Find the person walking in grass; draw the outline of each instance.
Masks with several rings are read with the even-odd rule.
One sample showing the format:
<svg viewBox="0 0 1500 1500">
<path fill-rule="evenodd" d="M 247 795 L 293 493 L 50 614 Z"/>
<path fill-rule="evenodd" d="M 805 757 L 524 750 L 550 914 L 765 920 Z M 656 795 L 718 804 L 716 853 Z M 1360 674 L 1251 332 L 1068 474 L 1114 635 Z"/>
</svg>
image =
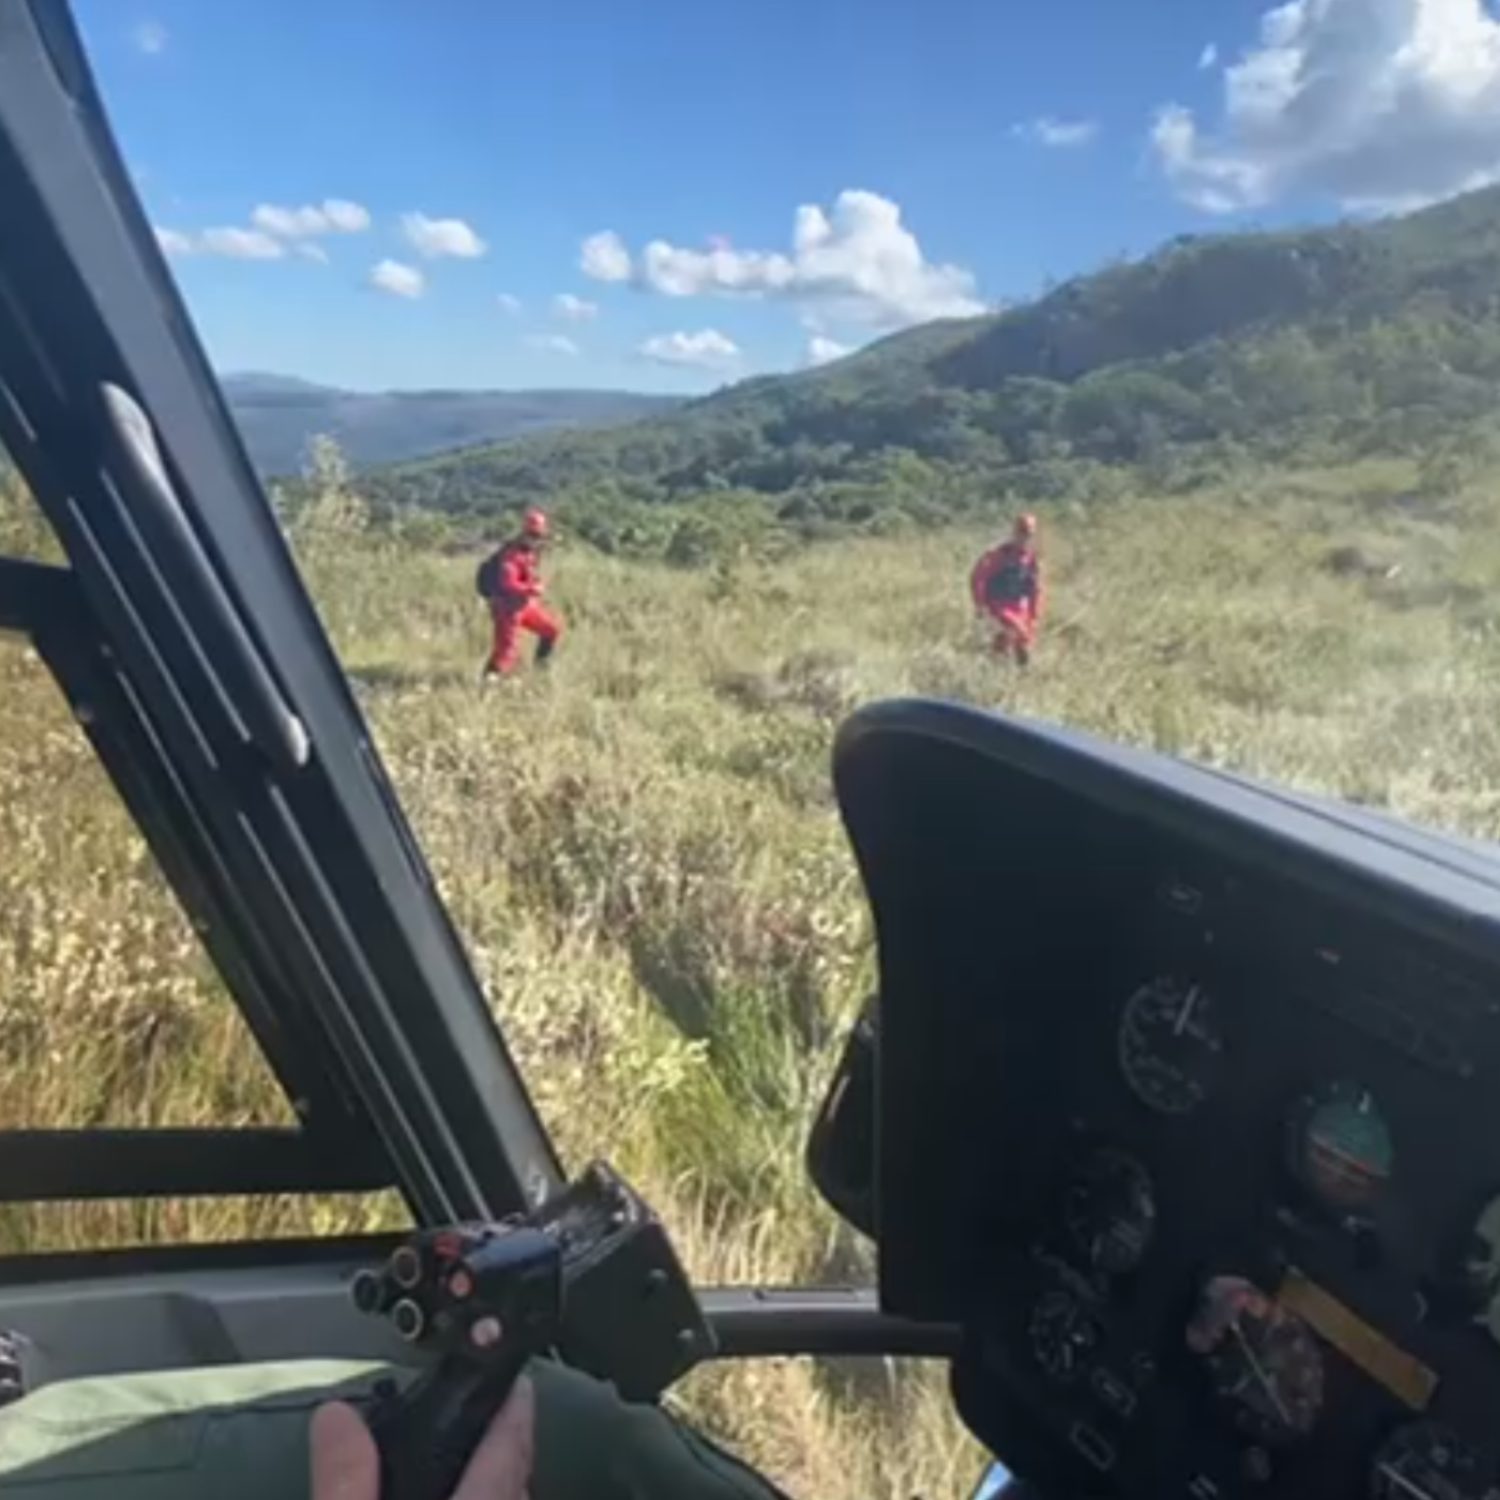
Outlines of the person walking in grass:
<svg viewBox="0 0 1500 1500">
<path fill-rule="evenodd" d="M 997 628 L 992 647 L 998 655 L 1013 658 L 1020 667 L 1028 666 L 1042 617 L 1044 591 L 1036 543 L 1037 525 L 1035 515 L 1023 514 L 1016 518 L 1010 538 L 985 552 L 974 565 L 969 583 L 976 613 L 993 621 Z"/>
<path fill-rule="evenodd" d="M 512 673 L 519 662 L 522 632 L 536 636 L 535 665 L 545 667 L 564 629 L 561 619 L 540 602 L 544 587 L 540 572 L 540 553 L 551 531 L 545 512 L 535 508 L 526 510 L 519 534 L 503 544 L 481 564 L 476 581 L 477 590 L 490 606 L 493 623 L 492 647 L 481 673 L 481 682 Z"/>
</svg>

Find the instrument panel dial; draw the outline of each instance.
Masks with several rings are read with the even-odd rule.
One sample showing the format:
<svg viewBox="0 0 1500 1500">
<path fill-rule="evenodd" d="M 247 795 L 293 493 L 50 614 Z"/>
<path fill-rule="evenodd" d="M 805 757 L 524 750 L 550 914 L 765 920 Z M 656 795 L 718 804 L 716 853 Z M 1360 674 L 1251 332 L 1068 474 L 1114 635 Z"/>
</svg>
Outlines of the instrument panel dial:
<svg viewBox="0 0 1500 1500">
<path fill-rule="evenodd" d="M 1140 1102 L 1165 1115 L 1186 1115 L 1213 1093 L 1226 1055 L 1214 997 L 1199 983 L 1165 974 L 1146 981 L 1128 997 L 1121 1017 L 1117 1041 L 1119 1064 L 1126 1082 Z"/>
<path fill-rule="evenodd" d="M 1237 1430 L 1257 1440 L 1280 1446 L 1304 1438 L 1315 1428 L 1323 1405 L 1324 1367 L 1322 1352 L 1309 1326 L 1243 1277 L 1223 1275 L 1212 1278 L 1204 1287 L 1197 1311 L 1187 1330 L 1188 1348 L 1203 1360 L 1213 1392 L 1230 1413 Z"/>
<path fill-rule="evenodd" d="M 1432 1422 L 1416 1422 L 1396 1430 L 1377 1452 L 1372 1465 L 1370 1491 L 1373 1500 L 1498 1500 L 1494 1469 L 1479 1453 L 1447 1429 Z"/>
<path fill-rule="evenodd" d="M 1033 1355 L 1041 1369 L 1054 1380 L 1067 1383 L 1077 1377 L 1100 1340 L 1100 1328 L 1087 1308 L 1071 1293 L 1060 1289 L 1046 1292 L 1033 1307 L 1029 1323 L 1029 1336 Z"/>
<path fill-rule="evenodd" d="M 1139 1265 L 1151 1243 L 1156 1221 L 1156 1205 L 1150 1174 L 1133 1156 L 1108 1147 L 1093 1154 L 1072 1177 L 1066 1192 L 1063 1208 L 1064 1225 L 1071 1243 L 1093 1269 L 1112 1275 L 1127 1274 Z"/>
<path fill-rule="evenodd" d="M 1299 1185 L 1325 1210 L 1336 1214 L 1364 1219 L 1373 1211 L 1391 1180 L 1394 1169 L 1394 1145 L 1391 1131 L 1374 1096 L 1362 1084 L 1342 1079 L 1314 1091 L 1302 1099 L 1292 1113 L 1289 1131 L 1290 1168 Z"/>
</svg>

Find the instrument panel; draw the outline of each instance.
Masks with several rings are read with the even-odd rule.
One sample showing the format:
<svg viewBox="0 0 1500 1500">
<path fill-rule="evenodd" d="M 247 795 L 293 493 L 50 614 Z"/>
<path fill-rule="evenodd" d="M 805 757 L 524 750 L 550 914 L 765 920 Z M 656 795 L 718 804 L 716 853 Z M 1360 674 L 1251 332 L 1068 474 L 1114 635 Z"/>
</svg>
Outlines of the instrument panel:
<svg viewBox="0 0 1500 1500">
<path fill-rule="evenodd" d="M 881 1290 L 891 1310 L 960 1321 L 966 1344 L 952 1376 L 960 1414 L 1005 1465 L 1044 1493 L 1230 1500 L 1258 1496 L 1416 1500 L 1500 1500 L 1500 946 L 1492 968 L 1474 943 L 1436 939 L 1414 890 L 1408 930 L 1333 874 L 1324 880 L 1235 837 L 1199 841 L 1176 826 L 1023 775 L 980 772 L 948 744 L 913 816 L 873 830 L 847 809 L 876 911 L 882 951 Z M 901 879 L 899 912 L 874 852 L 930 852 L 921 882 Z"/>
<path fill-rule="evenodd" d="M 1036 1421 L 1057 1431 L 1103 1489 L 1116 1470 L 1126 1490 L 1207 1500 L 1253 1494 L 1362 1495 L 1418 1500 L 1500 1497 L 1500 1075 L 1468 1049 L 1469 1031 L 1487 1024 L 1500 1038 L 1500 992 L 1406 951 L 1371 950 L 1306 909 L 1281 910 L 1263 890 L 1225 874 L 1212 881 L 1162 872 L 1112 955 L 1088 966 L 1104 980 L 1073 1013 L 1067 1039 L 1073 1062 L 1052 1092 L 1048 1124 L 1033 1135 L 1052 1186 L 985 1234 L 994 1274 L 974 1323 L 980 1347 L 970 1366 L 1023 1393 Z"/>
</svg>

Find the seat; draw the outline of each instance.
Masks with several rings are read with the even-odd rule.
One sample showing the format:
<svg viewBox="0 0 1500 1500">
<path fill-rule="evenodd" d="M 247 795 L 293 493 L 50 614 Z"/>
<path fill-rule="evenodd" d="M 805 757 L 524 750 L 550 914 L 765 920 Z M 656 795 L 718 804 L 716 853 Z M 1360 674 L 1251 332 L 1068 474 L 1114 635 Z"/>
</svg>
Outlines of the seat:
<svg viewBox="0 0 1500 1500">
<path fill-rule="evenodd" d="M 381 1363 L 302 1360 L 68 1380 L 44 1386 L 0 1411 L 0 1494 L 9 1500 L 302 1500 L 308 1496 L 308 1428 L 312 1412 L 321 1402 L 339 1398 L 366 1409 L 386 1382 L 407 1383 L 415 1372 Z M 608 1385 L 549 1360 L 536 1360 L 529 1369 L 537 1394 L 536 1454 L 531 1500 L 786 1500 L 763 1478 L 653 1405 L 627 1403 Z"/>
</svg>

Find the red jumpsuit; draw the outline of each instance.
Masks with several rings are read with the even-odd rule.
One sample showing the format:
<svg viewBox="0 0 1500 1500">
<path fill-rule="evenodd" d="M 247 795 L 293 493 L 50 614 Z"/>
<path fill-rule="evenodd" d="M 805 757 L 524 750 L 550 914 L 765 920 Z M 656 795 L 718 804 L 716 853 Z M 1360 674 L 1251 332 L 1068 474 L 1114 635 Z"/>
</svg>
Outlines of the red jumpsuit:
<svg viewBox="0 0 1500 1500">
<path fill-rule="evenodd" d="M 495 595 L 491 599 L 494 635 L 489 668 L 502 674 L 511 672 L 518 663 L 521 631 L 530 632 L 538 638 L 537 662 L 545 662 L 562 632 L 562 622 L 539 602 L 543 587 L 540 577 L 537 550 L 520 540 L 513 540 L 500 548 Z"/>
<path fill-rule="evenodd" d="M 1025 542 L 1013 539 L 996 546 L 981 556 L 971 575 L 971 592 L 976 608 L 991 617 L 999 627 L 994 643 L 995 652 L 1004 655 L 1013 654 L 1022 664 L 1028 659 L 1042 615 L 1043 593 L 1039 562 L 1035 549 Z"/>
</svg>

